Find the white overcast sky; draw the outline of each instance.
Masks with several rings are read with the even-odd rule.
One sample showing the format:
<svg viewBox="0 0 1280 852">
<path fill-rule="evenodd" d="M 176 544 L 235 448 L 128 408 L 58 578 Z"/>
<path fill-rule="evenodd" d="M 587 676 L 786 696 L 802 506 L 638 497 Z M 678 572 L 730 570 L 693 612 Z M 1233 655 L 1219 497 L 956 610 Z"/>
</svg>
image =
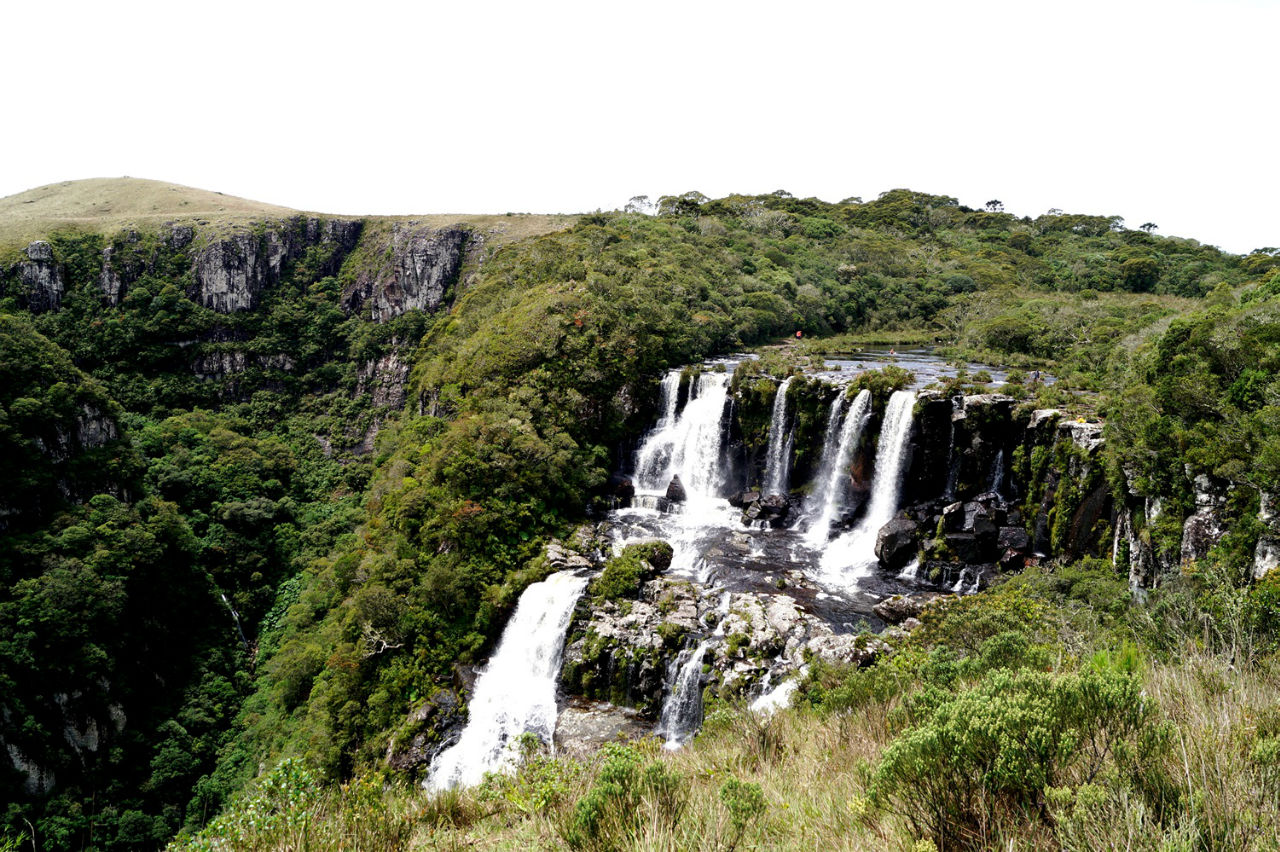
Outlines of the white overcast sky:
<svg viewBox="0 0 1280 852">
<path fill-rule="evenodd" d="M 955 196 L 972 207 L 998 197 L 1012 213 L 1035 216 L 1049 209 L 1123 216 L 1131 227 L 1153 220 L 1162 233 L 1189 236 L 1239 252 L 1280 244 L 1276 41 L 1280 28 L 1280 0 L 1008 2 L 712 2 L 592 2 L 461 0 L 442 2 L 172 2 L 7 0 L 1 9 L 0 87 L 7 111 L 0 143 L 0 197 L 62 179 L 125 175 L 170 181 L 303 209 L 337 213 L 566 212 L 619 208 L 633 195 L 788 191 L 833 201 L 902 187 Z"/>
</svg>

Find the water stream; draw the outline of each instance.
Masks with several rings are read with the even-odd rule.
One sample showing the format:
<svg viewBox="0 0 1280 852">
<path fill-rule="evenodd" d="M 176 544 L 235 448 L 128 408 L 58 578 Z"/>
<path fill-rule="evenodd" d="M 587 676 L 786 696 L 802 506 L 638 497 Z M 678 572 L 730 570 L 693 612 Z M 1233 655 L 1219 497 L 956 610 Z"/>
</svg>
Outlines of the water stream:
<svg viewBox="0 0 1280 852">
<path fill-rule="evenodd" d="M 565 635 L 575 606 L 589 579 L 566 570 L 528 587 L 522 595 L 487 666 L 477 679 L 469 705 L 469 719 L 457 742 L 439 755 L 432 764 L 426 785 L 432 791 L 458 786 L 471 786 L 480 782 L 486 772 L 506 771 L 514 762 L 513 740 L 529 731 L 551 744 L 557 716 L 556 685 L 561 666 Z"/>
<path fill-rule="evenodd" d="M 862 431 L 870 415 L 872 398 L 869 391 L 863 389 L 853 401 L 841 423 L 837 439 L 833 442 L 830 422 L 816 480 L 820 484 L 806 504 L 806 517 L 812 517 L 805 535 L 805 540 L 814 550 L 826 547 L 832 524 L 844 507 L 845 495 L 848 487 L 850 456 L 853 448 L 860 440 Z M 837 419 L 843 392 L 832 407 L 831 422 Z"/>
<path fill-rule="evenodd" d="M 903 480 L 909 460 L 908 443 L 910 437 L 915 393 L 911 391 L 897 391 L 892 394 L 887 404 L 876 456 L 870 499 L 864 516 L 854 529 L 839 536 L 827 545 L 821 556 L 821 574 L 832 584 L 847 582 L 870 574 L 877 561 L 874 550 L 878 531 L 896 514 L 900 500 Z"/>
<path fill-rule="evenodd" d="M 672 664 L 668 677 L 667 695 L 664 701 L 657 732 L 664 740 L 664 747 L 670 750 L 679 749 L 696 733 L 702 722 L 702 695 L 701 683 L 704 654 L 711 643 L 704 641 L 694 649 L 682 651 Z"/>
<path fill-rule="evenodd" d="M 763 490 L 764 494 L 782 494 L 788 490 L 788 478 L 790 462 L 791 435 L 787 428 L 787 409 L 786 404 L 787 392 L 793 380 L 791 376 L 778 385 L 773 406 L 769 434 L 769 442 L 766 455 L 766 465 Z"/>
</svg>

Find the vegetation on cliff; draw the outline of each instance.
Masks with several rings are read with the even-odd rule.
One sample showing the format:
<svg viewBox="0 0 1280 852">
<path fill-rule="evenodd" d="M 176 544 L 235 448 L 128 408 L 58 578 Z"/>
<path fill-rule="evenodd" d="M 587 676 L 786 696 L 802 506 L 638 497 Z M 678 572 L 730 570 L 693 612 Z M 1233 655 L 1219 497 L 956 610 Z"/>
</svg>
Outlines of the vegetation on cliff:
<svg viewBox="0 0 1280 852">
<path fill-rule="evenodd" d="M 565 229 L 492 245 L 459 279 L 454 302 L 377 323 L 343 308 L 344 285 L 383 257 L 315 245 L 288 262 L 251 310 L 221 314 L 192 298 L 192 254 L 144 222 L 127 241 L 108 226 L 43 231 L 65 288 L 59 308 L 27 315 L 21 252 L 0 253 L 0 441 L 4 441 L 0 539 L 0 679 L 4 742 L 31 768 L 0 771 L 11 837 L 36 833 L 45 848 L 156 846 L 179 830 L 196 831 L 241 790 L 246 797 L 206 837 L 211 843 L 259 812 L 282 833 L 253 842 L 284 844 L 308 807 L 340 846 L 366 807 L 400 844 L 411 835 L 397 819 L 441 833 L 493 811 L 489 838 L 603 847 L 649 842 L 649 825 L 672 847 L 693 836 L 776 845 L 845 836 L 874 840 L 951 836 L 903 817 L 911 770 L 959 774 L 976 784 L 963 811 L 937 811 L 982 843 L 1016 835 L 1084 846 L 1109 794 L 1132 797 L 1144 832 L 1214 830 L 1224 848 L 1237 839 L 1222 803 L 1195 800 L 1219 775 L 1259 795 L 1274 778 L 1262 710 L 1276 627 L 1274 581 L 1251 585 L 1243 568 L 1257 539 L 1258 496 L 1280 482 L 1274 251 L 1236 257 L 1195 242 L 1128 230 L 1116 218 L 1052 213 L 1033 219 L 963 208 L 950 198 L 895 189 L 873 202 L 831 204 L 787 195 L 667 198 L 661 215 L 590 213 Z M 1062 380 L 1054 393 L 1094 393 L 1110 417 L 1113 478 L 1140 481 L 1180 521 L 1195 497 L 1183 465 L 1238 483 L 1234 533 L 1206 563 L 1233 570 L 1191 577 L 1178 593 L 1131 612 L 1105 569 L 1062 592 L 1051 573 L 1017 605 L 1053 617 L 989 648 L 944 631 L 876 674 L 816 672 L 805 692 L 808 714 L 709 726 L 705 743 L 666 769 L 649 755 L 614 755 L 597 769 L 533 757 L 518 778 L 438 802 L 384 793 L 370 778 L 409 712 L 450 683 L 454 665 L 482 658 L 524 586 L 543 575 L 542 543 L 580 517 L 603 487 L 625 441 L 647 426 L 661 370 L 801 332 L 808 337 L 869 332 L 932 340 L 1011 365 L 1051 367 Z M 1072 720 L 1083 740 L 1045 742 L 1043 754 L 960 756 L 999 763 L 1004 776 L 974 779 L 975 765 L 939 765 L 928 744 L 972 737 L 954 721 L 995 689 L 1010 696 L 997 728 L 1057 713 L 1084 692 L 1101 702 L 1095 715 Z M 1190 783 L 1135 728 L 1172 721 L 1188 742 L 1200 731 L 1196 708 L 1179 717 L 1169 685 L 1202 670 L 1248 695 L 1210 735 L 1260 752 Z M 1215 644 L 1192 653 L 1139 627 L 1143 617 L 1188 625 L 1201 616 L 1224 635 L 1248 622 L 1249 658 Z M 144 270 L 114 304 L 101 289 L 103 249 L 128 243 Z M 407 394 L 377 401 L 374 365 L 399 361 Z M 1141 670 L 1086 660 L 1126 640 L 1143 647 Z M 797 773 L 819 769 L 839 782 L 792 800 Z M 655 810 L 643 825 L 594 816 L 631 801 Z M 824 764 L 814 745 L 856 729 L 859 733 Z M 995 622 L 1008 599 L 994 594 L 970 618 Z M 317 782 L 352 785 L 279 803 Z M 842 705 L 835 695 L 867 689 L 873 701 Z M 1032 702 L 1039 686 L 1066 699 L 1051 707 Z M 1108 755 L 1096 762 L 1082 753 L 1093 734 Z M 1010 768 L 1033 759 L 1045 772 L 1030 776 Z M 1134 703 L 1136 677 L 1157 697 Z M 249 783 L 285 756 L 296 763 Z"/>
</svg>

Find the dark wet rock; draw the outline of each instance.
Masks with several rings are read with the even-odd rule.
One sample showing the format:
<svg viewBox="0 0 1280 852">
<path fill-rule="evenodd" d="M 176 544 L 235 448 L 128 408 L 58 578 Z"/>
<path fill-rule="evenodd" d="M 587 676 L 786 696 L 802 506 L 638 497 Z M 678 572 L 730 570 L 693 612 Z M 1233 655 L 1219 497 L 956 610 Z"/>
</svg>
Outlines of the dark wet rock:
<svg viewBox="0 0 1280 852">
<path fill-rule="evenodd" d="M 1026 551 L 1022 549 L 1005 548 L 1001 554 L 999 561 L 1000 570 L 1005 572 L 1020 571 L 1026 566 Z"/>
<path fill-rule="evenodd" d="M 672 477 L 665 494 L 667 500 L 673 502 L 683 502 L 687 500 L 687 493 L 678 475 Z"/>
<path fill-rule="evenodd" d="M 765 521 L 775 528 L 782 526 L 790 511 L 790 506 L 785 495 L 773 494 L 750 502 L 744 510 L 744 522 Z"/>
<path fill-rule="evenodd" d="M 943 527 L 945 532 L 960 532 L 964 530 L 966 521 L 965 504 L 959 502 L 955 502 L 944 507 L 942 511 Z"/>
<path fill-rule="evenodd" d="M 619 477 L 617 481 L 612 483 L 612 492 L 619 500 L 626 501 L 630 501 L 635 495 L 636 489 L 632 479 L 624 477 Z"/>
<path fill-rule="evenodd" d="M 449 732 L 460 729 L 464 723 L 466 715 L 458 694 L 451 690 L 441 688 L 409 714 L 397 735 L 391 738 L 384 758 L 387 765 L 393 770 L 415 774 L 423 774 L 433 759 L 447 745 Z"/>
<path fill-rule="evenodd" d="M 761 492 L 757 490 L 746 490 L 748 491 L 738 492 L 727 499 L 731 506 L 738 508 L 745 508 L 753 504 L 761 498 Z"/>
<path fill-rule="evenodd" d="M 1026 550 L 1032 546 L 1032 539 L 1022 527 L 1001 527 L 997 542 L 1001 549 L 1010 550 Z"/>
<path fill-rule="evenodd" d="M 928 605 L 939 599 L 942 595 L 933 593 L 909 595 L 895 595 L 875 605 L 874 612 L 887 622 L 893 624 L 899 624 L 918 617 Z"/>
<path fill-rule="evenodd" d="M 878 530 L 875 546 L 875 554 L 881 565 L 886 569 L 897 572 L 907 565 L 915 555 L 918 542 L 918 524 L 910 519 L 899 518 L 890 521 Z"/>
<path fill-rule="evenodd" d="M 970 532 L 959 532 L 957 533 L 947 533 L 945 537 L 945 544 L 949 551 L 959 560 L 966 563 L 977 563 L 983 560 L 984 552 L 981 544 L 975 534 Z"/>
<path fill-rule="evenodd" d="M 997 541 L 998 547 L 1005 550 L 1027 551 L 1032 543 L 1029 534 L 1021 527 L 1008 526 L 1000 528 Z"/>
</svg>

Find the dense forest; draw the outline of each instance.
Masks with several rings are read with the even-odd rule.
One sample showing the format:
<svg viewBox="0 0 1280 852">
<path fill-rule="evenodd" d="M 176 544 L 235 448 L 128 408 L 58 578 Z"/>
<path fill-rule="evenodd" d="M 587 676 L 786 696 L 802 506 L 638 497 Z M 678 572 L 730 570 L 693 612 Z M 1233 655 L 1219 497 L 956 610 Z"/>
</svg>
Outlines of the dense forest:
<svg viewBox="0 0 1280 852">
<path fill-rule="evenodd" d="M 32 246 L 0 246 L 0 727 L 3 848 L 159 848 L 174 839 L 201 848 L 355 848 L 568 846 L 572 848 L 1099 848 L 1274 848 L 1280 805 L 1280 571 L 1254 576 L 1280 473 L 1280 251 L 1267 247 L 1243 257 L 1108 217 L 1052 211 L 1032 219 L 905 189 L 868 201 L 687 194 L 662 198 L 656 215 L 598 211 L 550 232 L 499 240 L 487 226 L 291 218 L 126 230 L 54 227 Z M 788 338 L 808 357 L 851 350 L 867 340 L 926 342 L 949 356 L 1056 375 L 1057 383 L 1028 390 L 1031 403 L 1104 418 L 1106 479 L 1158 566 L 1131 586 L 1130 555 L 1046 563 L 981 593 L 938 603 L 894 653 L 863 669 L 814 665 L 789 711 L 765 720 L 729 704 L 711 712 L 696 744 L 672 757 L 642 744 L 611 746 L 592 762 L 530 753 L 518 774 L 470 791 L 427 796 L 387 767 L 384 756 L 462 665 L 484 661 L 523 589 L 549 574 L 545 545 L 606 505 L 611 473 L 652 419 L 664 370 Z M 1197 475 L 1225 484 L 1225 532 L 1204 560 L 1177 559 L 1184 519 L 1197 509 Z M 439 274 L 402 264 L 407 245 Z M 430 299 L 407 296 L 409 279 L 434 287 Z"/>
</svg>

